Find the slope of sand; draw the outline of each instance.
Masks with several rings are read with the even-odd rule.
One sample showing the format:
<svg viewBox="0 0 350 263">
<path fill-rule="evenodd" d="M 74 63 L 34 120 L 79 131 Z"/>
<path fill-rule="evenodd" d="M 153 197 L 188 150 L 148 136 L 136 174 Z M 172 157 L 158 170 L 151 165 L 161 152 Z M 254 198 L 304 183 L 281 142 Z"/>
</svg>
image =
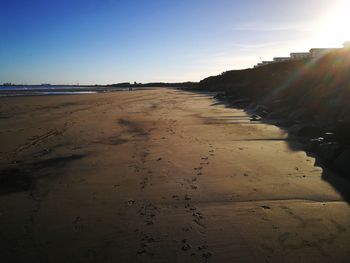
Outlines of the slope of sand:
<svg viewBox="0 0 350 263">
<path fill-rule="evenodd" d="M 315 166 L 315 159 L 303 153 L 287 134 L 275 126 L 251 121 L 245 112 L 220 105 L 208 95 L 167 89 L 121 92 L 105 94 L 18 98 L 1 98 L 0 157 L 1 176 L 10 171 L 13 175 L 33 179 L 1 189 L 0 202 L 0 262 L 308 262 L 350 262 L 350 206 L 341 194 L 349 190 L 349 184 Z"/>
</svg>

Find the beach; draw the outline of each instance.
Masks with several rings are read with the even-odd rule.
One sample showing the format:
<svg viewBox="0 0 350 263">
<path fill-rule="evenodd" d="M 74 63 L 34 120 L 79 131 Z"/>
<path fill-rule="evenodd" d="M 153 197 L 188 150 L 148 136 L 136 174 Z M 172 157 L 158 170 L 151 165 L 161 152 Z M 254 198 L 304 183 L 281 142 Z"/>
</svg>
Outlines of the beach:
<svg viewBox="0 0 350 263">
<path fill-rule="evenodd" d="M 0 134 L 1 138 L 0 157 L 0 177 L 2 181 L 0 200 L 0 262 L 350 262 L 350 213 L 349 200 L 346 194 L 350 192 L 349 182 L 317 165 L 313 157 L 307 155 L 289 133 L 276 126 L 251 119 L 243 110 L 231 108 L 215 100 L 211 94 L 163 88 L 149 90 L 112 92 L 80 95 L 0 98 Z"/>
</svg>

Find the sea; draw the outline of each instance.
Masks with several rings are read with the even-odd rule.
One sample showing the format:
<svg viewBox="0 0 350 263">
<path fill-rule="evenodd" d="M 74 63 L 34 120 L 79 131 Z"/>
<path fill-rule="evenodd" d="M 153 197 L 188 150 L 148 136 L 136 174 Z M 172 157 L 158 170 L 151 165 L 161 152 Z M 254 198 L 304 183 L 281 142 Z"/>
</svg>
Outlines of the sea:
<svg viewBox="0 0 350 263">
<path fill-rule="evenodd" d="M 5 97 L 28 96 L 35 96 L 58 95 L 71 95 L 86 94 L 101 93 L 117 91 L 129 90 L 129 88 L 117 87 L 95 86 L 70 86 L 44 85 L 46 86 L 40 85 L 28 85 L 12 86 L 8 86 L 2 85 L 0 88 L 0 97 Z"/>
</svg>

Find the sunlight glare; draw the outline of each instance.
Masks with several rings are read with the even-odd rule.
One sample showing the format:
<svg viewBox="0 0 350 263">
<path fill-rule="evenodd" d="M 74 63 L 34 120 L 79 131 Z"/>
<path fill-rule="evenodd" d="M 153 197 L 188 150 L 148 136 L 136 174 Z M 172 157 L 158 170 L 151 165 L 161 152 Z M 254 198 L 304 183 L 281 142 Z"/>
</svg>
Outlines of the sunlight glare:
<svg viewBox="0 0 350 263">
<path fill-rule="evenodd" d="M 334 8 L 330 10 L 329 15 L 322 18 L 318 26 L 318 30 L 316 38 L 316 43 L 318 43 L 324 47 L 332 47 L 341 46 L 346 41 L 350 40 L 350 16 L 349 12 L 350 8 L 350 1 L 346 0 L 340 1 L 335 1 Z"/>
</svg>

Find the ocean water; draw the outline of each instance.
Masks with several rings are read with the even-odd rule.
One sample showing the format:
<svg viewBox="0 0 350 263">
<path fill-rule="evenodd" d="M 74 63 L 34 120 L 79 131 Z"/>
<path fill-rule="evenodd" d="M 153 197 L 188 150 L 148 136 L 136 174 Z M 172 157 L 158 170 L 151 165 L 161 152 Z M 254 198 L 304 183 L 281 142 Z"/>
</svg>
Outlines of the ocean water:
<svg viewBox="0 0 350 263">
<path fill-rule="evenodd" d="M 0 86 L 0 97 L 28 96 L 34 96 L 57 95 L 68 95 L 89 94 L 106 92 L 117 91 L 128 90 L 128 88 L 102 87 L 90 86 L 92 87 L 70 86 Z"/>
</svg>

